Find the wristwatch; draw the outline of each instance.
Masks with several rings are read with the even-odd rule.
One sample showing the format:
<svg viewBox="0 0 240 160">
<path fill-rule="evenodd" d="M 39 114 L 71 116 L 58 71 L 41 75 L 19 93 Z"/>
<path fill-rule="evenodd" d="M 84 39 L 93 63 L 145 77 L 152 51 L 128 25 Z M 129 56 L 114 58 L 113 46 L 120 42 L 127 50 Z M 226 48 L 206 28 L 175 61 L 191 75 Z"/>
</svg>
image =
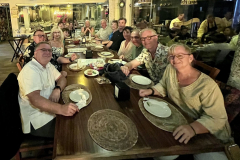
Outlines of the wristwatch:
<svg viewBox="0 0 240 160">
<path fill-rule="evenodd" d="M 53 90 L 58 89 L 60 90 L 60 93 L 62 91 L 60 86 L 55 86 Z"/>
<path fill-rule="evenodd" d="M 154 89 L 150 87 L 151 88 L 147 88 L 152 90 L 152 94 L 149 96 L 153 96 L 154 94 Z"/>
<path fill-rule="evenodd" d="M 70 62 L 74 62 L 71 60 L 71 56 L 69 59 Z"/>
</svg>

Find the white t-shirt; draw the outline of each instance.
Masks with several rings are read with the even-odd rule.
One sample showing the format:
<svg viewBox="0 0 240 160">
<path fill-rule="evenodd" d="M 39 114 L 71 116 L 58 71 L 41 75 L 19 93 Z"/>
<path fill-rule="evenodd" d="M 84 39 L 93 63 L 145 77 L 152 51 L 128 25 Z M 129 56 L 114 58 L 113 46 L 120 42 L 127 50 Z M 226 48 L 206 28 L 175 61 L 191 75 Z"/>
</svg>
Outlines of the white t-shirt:
<svg viewBox="0 0 240 160">
<path fill-rule="evenodd" d="M 45 68 L 33 58 L 30 62 L 26 64 L 19 74 L 18 76 L 19 90 L 19 95 L 18 99 L 20 107 L 22 123 L 22 127 L 23 133 L 30 133 L 30 122 L 34 128 L 35 129 L 41 128 L 43 126 L 53 119 L 55 116 L 55 114 L 44 112 L 30 104 L 29 100 L 27 96 L 30 93 L 34 91 L 40 90 L 40 95 L 45 98 L 48 99 L 52 92 L 55 86 L 55 82 L 59 77 L 61 75 L 59 71 L 50 63 L 47 64 L 46 68 Z"/>
</svg>

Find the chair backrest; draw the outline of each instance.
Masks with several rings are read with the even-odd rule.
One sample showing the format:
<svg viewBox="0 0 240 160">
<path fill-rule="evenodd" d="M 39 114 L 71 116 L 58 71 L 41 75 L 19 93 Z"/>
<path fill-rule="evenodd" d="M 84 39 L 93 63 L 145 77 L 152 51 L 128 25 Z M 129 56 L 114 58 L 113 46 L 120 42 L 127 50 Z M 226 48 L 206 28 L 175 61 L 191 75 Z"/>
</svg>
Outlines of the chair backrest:
<svg viewBox="0 0 240 160">
<path fill-rule="evenodd" d="M 220 70 L 214 67 L 208 66 L 210 65 L 204 64 L 204 63 L 200 61 L 194 60 L 194 67 L 198 69 L 202 72 L 208 74 L 211 78 L 215 80 L 216 76 L 219 74 Z M 205 72 L 207 71 L 208 73 Z"/>
<path fill-rule="evenodd" d="M 20 109 L 18 101 L 18 93 L 19 89 L 18 82 L 17 78 L 15 74 L 12 73 L 8 75 L 8 76 L 5 80 L 0 87 L 0 99 L 1 103 L 0 108 L 0 112 L 1 132 L 1 136 L 0 138 L 2 147 L 1 152 L 1 159 L 11 159 L 16 153 L 18 151 L 23 138 L 22 128 L 21 126 Z"/>
</svg>

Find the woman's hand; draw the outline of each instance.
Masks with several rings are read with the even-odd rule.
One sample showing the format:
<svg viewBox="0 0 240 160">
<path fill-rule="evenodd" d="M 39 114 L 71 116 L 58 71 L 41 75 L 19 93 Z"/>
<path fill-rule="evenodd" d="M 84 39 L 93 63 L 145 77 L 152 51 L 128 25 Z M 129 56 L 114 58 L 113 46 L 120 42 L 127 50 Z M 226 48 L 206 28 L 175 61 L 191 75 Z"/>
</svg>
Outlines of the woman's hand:
<svg viewBox="0 0 240 160">
<path fill-rule="evenodd" d="M 173 135 L 175 139 L 176 140 L 180 139 L 179 140 L 180 143 L 184 142 L 186 145 L 190 139 L 194 136 L 195 136 L 195 132 L 191 126 L 189 125 L 182 125 L 175 129 L 174 133 L 173 131 Z"/>
<path fill-rule="evenodd" d="M 152 94 L 152 90 L 150 89 L 141 89 L 139 90 L 139 94 L 141 97 L 145 97 Z"/>
</svg>

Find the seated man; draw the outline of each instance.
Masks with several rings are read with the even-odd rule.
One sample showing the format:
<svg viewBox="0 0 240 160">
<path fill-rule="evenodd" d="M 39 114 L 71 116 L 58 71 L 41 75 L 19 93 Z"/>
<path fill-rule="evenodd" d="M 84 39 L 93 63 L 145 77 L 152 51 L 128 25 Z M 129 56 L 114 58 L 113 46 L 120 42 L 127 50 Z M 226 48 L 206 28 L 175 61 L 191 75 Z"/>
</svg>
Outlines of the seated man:
<svg viewBox="0 0 240 160">
<path fill-rule="evenodd" d="M 132 60 L 139 56 L 142 51 L 144 48 L 142 44 L 142 42 L 140 38 L 140 33 L 139 35 L 140 30 L 139 30 L 135 29 L 137 30 L 133 30 L 131 34 L 131 40 L 134 45 L 134 51 L 131 56 L 132 56 L 131 59 Z"/>
<path fill-rule="evenodd" d="M 168 52 L 168 47 L 161 45 L 163 44 L 158 43 L 158 37 L 156 31 L 152 29 L 148 28 L 143 30 L 140 33 L 142 43 L 145 48 L 146 49 L 143 49 L 140 55 L 135 59 L 121 67 L 121 69 L 126 76 L 129 74 L 132 69 L 142 64 L 145 64 L 147 70 L 150 77 L 153 81 L 155 84 L 159 82 L 160 81 L 162 77 L 166 67 L 168 64 L 167 56 Z"/>
<path fill-rule="evenodd" d="M 45 35 L 43 31 L 41 30 L 36 30 L 33 35 L 33 39 L 34 41 L 29 45 L 25 51 L 24 56 L 23 54 L 24 62 L 24 66 L 30 61 L 31 61 L 34 54 L 34 49 L 37 44 L 43 41 L 45 41 Z"/>
<path fill-rule="evenodd" d="M 78 108 L 75 104 L 71 103 L 62 105 L 58 103 L 60 96 L 61 91 L 64 89 L 67 83 L 66 78 L 62 76 L 50 62 L 52 55 L 52 49 L 50 45 L 46 42 L 41 42 L 36 45 L 34 53 L 34 57 L 22 70 L 18 75 L 19 91 L 19 97 L 18 97 L 20 108 L 22 123 L 22 127 L 23 133 L 27 134 L 29 133 L 36 136 L 49 137 L 54 137 L 55 119 L 55 114 L 58 114 L 66 116 L 71 116 L 78 112 Z M 55 87 L 55 83 L 57 84 Z"/>
<path fill-rule="evenodd" d="M 179 13 L 177 18 L 173 19 L 170 24 L 169 28 L 172 30 L 179 30 L 180 28 L 181 27 L 176 24 L 175 23 L 179 22 L 183 22 L 184 18 L 184 13 Z"/>
<path fill-rule="evenodd" d="M 176 35 L 180 37 L 176 38 L 179 40 L 185 40 L 191 38 L 191 35 L 187 32 L 188 30 L 189 29 L 185 26 L 181 26 L 181 32 Z"/>
<path fill-rule="evenodd" d="M 197 35 L 199 43 L 201 39 L 203 40 L 205 35 L 214 33 L 215 32 L 221 32 L 225 26 L 225 24 L 223 23 L 221 18 L 215 17 L 213 15 L 209 14 L 207 17 L 207 19 L 202 22 L 199 29 Z"/>
<path fill-rule="evenodd" d="M 105 19 L 102 19 L 101 22 L 101 27 L 102 27 L 95 35 L 96 39 L 99 40 L 108 40 L 109 35 L 112 33 L 112 29 L 108 26 L 107 27 L 107 23 Z"/>
<path fill-rule="evenodd" d="M 114 33 L 111 39 L 107 44 L 107 46 L 110 50 L 111 49 L 115 51 L 118 51 L 123 40 L 125 40 L 125 38 L 123 36 L 123 30 L 125 27 L 126 23 L 126 19 L 124 18 L 120 18 L 118 21 L 118 30 L 115 32 Z"/>
</svg>

